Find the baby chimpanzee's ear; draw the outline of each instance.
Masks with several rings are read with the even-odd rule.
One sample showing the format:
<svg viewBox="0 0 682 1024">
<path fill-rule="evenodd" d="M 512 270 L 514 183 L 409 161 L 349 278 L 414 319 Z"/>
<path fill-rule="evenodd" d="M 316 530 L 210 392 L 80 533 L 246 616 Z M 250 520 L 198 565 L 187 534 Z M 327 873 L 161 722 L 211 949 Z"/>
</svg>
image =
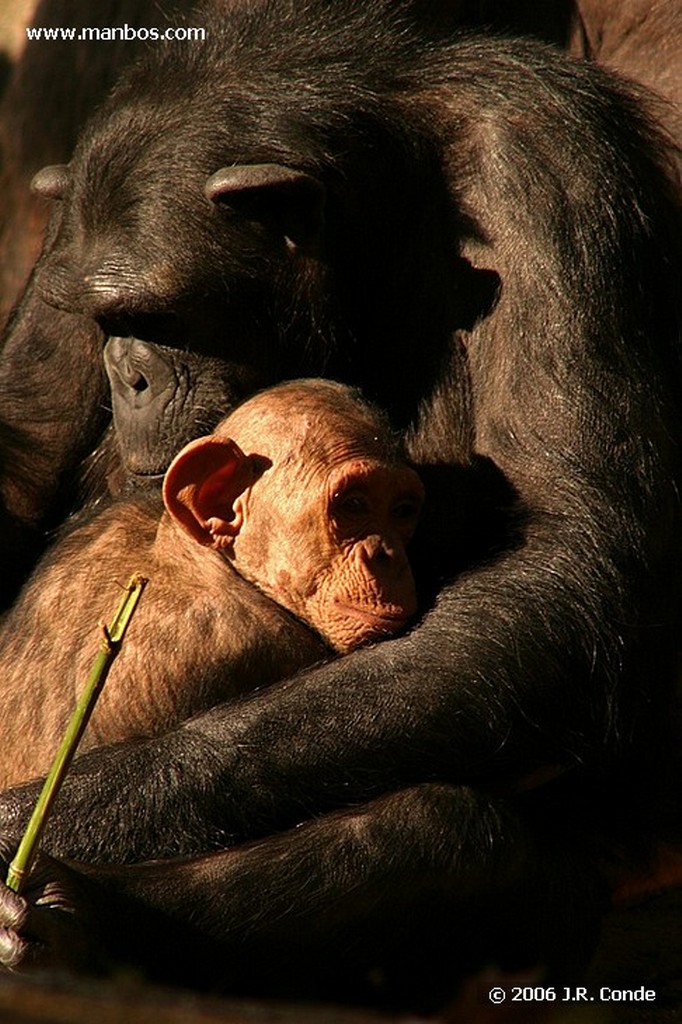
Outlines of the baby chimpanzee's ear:
<svg viewBox="0 0 682 1024">
<path fill-rule="evenodd" d="M 242 517 L 234 508 L 235 500 L 252 484 L 259 474 L 254 458 L 245 455 L 234 440 L 206 436 L 191 442 L 176 456 L 166 473 L 163 486 L 163 498 L 166 509 L 175 521 L 200 544 L 219 548 L 229 544 L 238 533 L 242 524 Z"/>
</svg>

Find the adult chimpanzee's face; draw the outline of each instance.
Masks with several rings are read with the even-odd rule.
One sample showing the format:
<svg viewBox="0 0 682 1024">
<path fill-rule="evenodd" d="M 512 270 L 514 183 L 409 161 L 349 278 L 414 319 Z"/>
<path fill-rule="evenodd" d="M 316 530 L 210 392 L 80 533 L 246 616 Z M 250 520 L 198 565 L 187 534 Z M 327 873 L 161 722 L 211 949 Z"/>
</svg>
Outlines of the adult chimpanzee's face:
<svg viewBox="0 0 682 1024">
<path fill-rule="evenodd" d="M 104 360 L 111 387 L 112 411 L 118 449 L 127 478 L 162 478 L 169 459 L 176 450 L 202 432 L 211 430 L 229 408 L 260 387 L 265 380 L 254 366 L 154 344 L 134 337 L 110 337 L 104 347 Z"/>
<path fill-rule="evenodd" d="M 173 107 L 157 97 L 140 103 L 116 103 L 84 135 L 69 167 L 48 168 L 35 177 L 34 189 L 62 202 L 61 217 L 55 219 L 52 244 L 39 274 L 41 290 L 47 303 L 95 317 L 108 335 L 133 336 L 182 348 L 191 340 L 192 349 L 229 358 L 257 345 L 272 329 L 273 306 L 283 285 L 291 301 L 290 289 L 319 265 L 324 189 L 313 176 L 280 163 L 263 163 L 235 153 L 235 123 L 221 133 L 204 111 L 209 132 L 195 132 L 193 123 L 202 113 L 189 98 Z"/>
<path fill-rule="evenodd" d="M 51 240 L 37 270 L 37 285 L 47 304 L 93 317 L 109 338 L 105 361 L 112 387 L 113 411 L 119 447 L 128 472 L 145 476 L 161 474 L 180 445 L 212 428 L 233 405 L 255 390 L 285 377 L 323 371 L 322 314 L 314 312 L 324 273 L 319 255 L 324 199 L 323 187 L 312 176 L 277 163 L 221 166 L 222 156 L 195 140 L 191 160 L 182 148 L 190 146 L 185 123 L 178 123 L 179 138 L 138 111 L 126 110 L 127 122 L 116 112 L 85 135 L 69 167 L 47 168 L 35 178 L 34 189 L 61 202 L 52 225 Z"/>
<path fill-rule="evenodd" d="M 220 378 L 222 413 L 255 388 L 301 376 L 326 376 L 361 386 L 369 397 L 388 410 L 397 427 L 412 424 L 438 380 L 443 361 L 451 358 L 451 334 L 490 312 L 498 281 L 458 256 L 452 200 L 442 178 L 442 152 L 427 132 L 413 140 L 396 131 L 389 115 L 373 110 L 325 109 L 313 118 L 296 76 L 282 70 L 275 87 L 250 68 L 233 67 L 222 37 L 196 51 L 188 47 L 131 71 L 84 134 L 68 168 L 47 169 L 36 177 L 36 190 L 61 201 L 36 278 L 37 289 L 48 304 L 95 319 L 108 337 L 134 340 L 108 348 L 107 366 L 114 379 L 130 377 L 131 351 L 139 363 L 142 343 L 174 350 L 173 371 L 190 376 L 189 388 L 169 391 L 168 356 L 151 359 L 143 376 L 152 393 L 164 391 L 164 402 L 142 403 L 140 386 L 135 402 L 115 402 L 120 442 L 134 408 L 137 432 L 151 430 L 133 458 L 143 472 L 156 474 L 189 437 L 180 420 L 197 436 L 215 424 L 205 416 L 192 427 L 194 379 L 200 364 L 182 359 L 184 351 L 226 363 Z M 434 183 L 425 202 L 423 183 L 432 169 Z M 150 376 L 164 366 L 158 387 Z"/>
</svg>

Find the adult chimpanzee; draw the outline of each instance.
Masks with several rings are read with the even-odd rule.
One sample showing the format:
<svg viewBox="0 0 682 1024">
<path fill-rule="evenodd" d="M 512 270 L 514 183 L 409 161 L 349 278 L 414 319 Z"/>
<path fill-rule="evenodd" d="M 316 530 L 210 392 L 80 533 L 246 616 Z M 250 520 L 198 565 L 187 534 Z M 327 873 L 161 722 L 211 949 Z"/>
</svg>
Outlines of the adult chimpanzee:
<svg viewBox="0 0 682 1024">
<path fill-rule="evenodd" d="M 200 717 L 158 739 L 85 754 L 72 774 L 48 839 L 51 851 L 104 862 L 188 854 L 187 860 L 91 869 L 94 881 L 49 865 L 36 882 L 40 908 L 4 896 L 6 960 L 33 956 L 32 936 L 69 954 L 53 900 L 93 901 L 98 911 L 83 919 L 117 955 L 142 932 L 119 929 L 114 890 L 142 920 L 159 911 L 181 928 L 199 928 L 242 988 L 357 989 L 373 981 L 416 1002 L 436 1000 L 453 986 L 453 973 L 483 960 L 544 961 L 561 974 L 574 965 L 592 871 L 583 867 L 596 819 L 606 831 L 619 823 L 618 793 L 627 793 L 629 823 L 664 742 L 650 736 L 667 704 L 679 628 L 678 213 L 661 170 L 655 137 L 622 84 L 530 42 L 424 41 L 389 3 L 262 2 L 211 22 L 207 44 L 160 50 L 129 74 L 82 138 L 69 170 L 46 171 L 38 187 L 63 197 L 62 210 L 7 349 L 5 379 L 16 379 L 19 336 L 37 298 L 81 318 L 89 352 L 88 317 L 106 332 L 225 358 L 269 380 L 313 369 L 363 386 L 408 433 L 412 453 L 421 462 L 448 462 L 461 405 L 449 398 L 449 379 L 470 376 L 475 447 L 504 473 L 526 507 L 522 541 L 448 584 L 417 630 Z M 14 835 L 36 792 L 30 787 L 5 795 L 0 805 L 5 829 Z M 173 444 L 171 429 L 137 470 L 156 472 Z M 169 970 L 168 951 L 149 942 L 132 954 Z M 513 800 L 502 796 L 552 773 L 562 778 Z M 81 381 L 86 379 L 76 331 L 70 356 Z M 23 363 L 23 388 L 31 387 L 33 367 Z M 133 382 L 142 397 L 149 382 L 142 374 Z M 174 954 L 197 960 L 180 942 Z"/>
<path fill-rule="evenodd" d="M 174 459 L 163 481 L 164 515 L 149 494 L 119 500 L 65 537 L 40 565 L 0 627 L 0 693 L 1 741 L 0 786 L 36 777 L 49 766 L 93 657 L 97 607 L 115 579 L 140 571 L 151 582 L 85 735 L 83 748 L 161 732 L 210 707 L 356 647 L 398 633 L 417 613 L 416 587 L 406 553 L 423 501 L 423 487 L 415 471 L 406 465 L 385 417 L 341 384 L 316 380 L 292 382 L 256 395 L 225 419 L 213 434 L 191 442 Z M 35 682 L 26 692 L 27 673 Z"/>
<path fill-rule="evenodd" d="M 72 493 L 73 469 L 95 444 L 106 400 L 104 387 L 96 388 L 97 375 L 89 365 L 87 407 L 98 410 L 95 418 L 75 416 L 78 405 L 61 383 L 52 390 L 52 380 L 74 379 L 74 395 L 79 395 L 79 359 L 71 363 L 62 339 L 84 331 L 84 323 L 69 316 L 59 325 L 50 323 L 47 334 L 57 339 L 60 358 L 52 373 L 45 353 L 51 346 L 45 331 L 46 314 L 35 297 L 30 302 L 32 324 L 26 329 L 26 317 L 21 315 L 9 334 L 23 353 L 30 344 L 44 375 L 37 382 L 41 393 L 65 396 L 44 410 L 32 408 L 36 381 L 23 389 L 12 369 L 3 378 L 4 399 L 0 448 L 11 468 L 0 486 L 4 498 L 11 491 L 8 509 L 0 502 L 0 557 L 5 568 L 0 588 L 0 607 L 9 603 L 44 542 L 44 533 L 83 497 Z M 136 55 L 141 40 L 124 39 L 105 44 L 82 37 L 75 40 L 29 41 L 15 66 L 0 112 L 0 145 L 2 149 L 2 174 L 0 259 L 4 280 L 0 302 L 9 308 L 38 250 L 48 204 L 42 196 L 30 195 L 28 184 L 35 171 L 46 163 L 68 160 L 83 119 L 96 108 L 120 69 Z M 673 103 L 656 106 L 656 113 L 679 141 L 682 136 L 679 111 L 682 100 L 682 68 L 677 57 L 682 36 L 682 9 L 678 4 L 652 5 L 646 0 L 558 0 L 539 6 L 530 0 L 451 0 L 446 6 L 435 0 L 415 0 L 414 13 L 421 24 L 440 31 L 458 25 L 491 27 L 496 31 L 531 34 L 613 67 L 651 87 Z M 183 11 L 194 25 L 189 0 L 169 0 L 162 13 L 151 0 L 112 0 L 93 11 L 87 0 L 39 0 L 33 20 L 33 28 L 75 26 L 103 27 L 175 24 Z M 101 488 L 100 471 L 106 476 L 113 453 L 105 447 L 87 470 L 87 490 Z M 91 339 L 96 350 L 101 342 L 94 326 Z M 112 469 L 108 482 L 116 484 L 121 475 Z M 25 435 L 28 416 L 35 420 L 33 430 Z M 218 4 L 222 11 L 245 1 L 233 0 L 232 5 Z M 43 431 L 36 424 L 49 420 Z"/>
</svg>

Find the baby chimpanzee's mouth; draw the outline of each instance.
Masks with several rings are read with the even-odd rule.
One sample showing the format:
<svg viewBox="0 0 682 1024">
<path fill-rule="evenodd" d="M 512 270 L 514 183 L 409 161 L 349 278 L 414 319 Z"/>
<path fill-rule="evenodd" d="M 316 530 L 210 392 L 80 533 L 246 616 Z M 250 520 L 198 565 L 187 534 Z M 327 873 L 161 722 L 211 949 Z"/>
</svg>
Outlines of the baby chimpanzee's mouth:
<svg viewBox="0 0 682 1024">
<path fill-rule="evenodd" d="M 336 601 L 335 606 L 345 615 L 356 619 L 364 623 L 369 627 L 375 627 L 380 630 L 387 630 L 394 633 L 409 621 L 411 615 L 402 610 L 391 611 L 383 610 L 379 613 L 366 608 L 361 609 L 352 605 Z"/>
</svg>

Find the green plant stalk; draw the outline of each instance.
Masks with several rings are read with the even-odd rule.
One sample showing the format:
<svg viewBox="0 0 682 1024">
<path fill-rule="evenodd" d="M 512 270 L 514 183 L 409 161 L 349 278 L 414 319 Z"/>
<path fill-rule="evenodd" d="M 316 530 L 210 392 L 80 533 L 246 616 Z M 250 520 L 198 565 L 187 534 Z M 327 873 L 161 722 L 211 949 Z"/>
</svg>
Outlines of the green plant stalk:
<svg viewBox="0 0 682 1024">
<path fill-rule="evenodd" d="M 20 893 L 29 875 L 44 830 L 52 808 L 115 658 L 119 650 L 127 628 L 146 584 L 148 579 L 136 573 L 130 580 L 110 626 L 102 625 L 103 634 L 100 648 L 89 674 L 84 690 L 73 713 L 15 856 L 9 867 L 5 885 L 14 891 Z"/>
</svg>

